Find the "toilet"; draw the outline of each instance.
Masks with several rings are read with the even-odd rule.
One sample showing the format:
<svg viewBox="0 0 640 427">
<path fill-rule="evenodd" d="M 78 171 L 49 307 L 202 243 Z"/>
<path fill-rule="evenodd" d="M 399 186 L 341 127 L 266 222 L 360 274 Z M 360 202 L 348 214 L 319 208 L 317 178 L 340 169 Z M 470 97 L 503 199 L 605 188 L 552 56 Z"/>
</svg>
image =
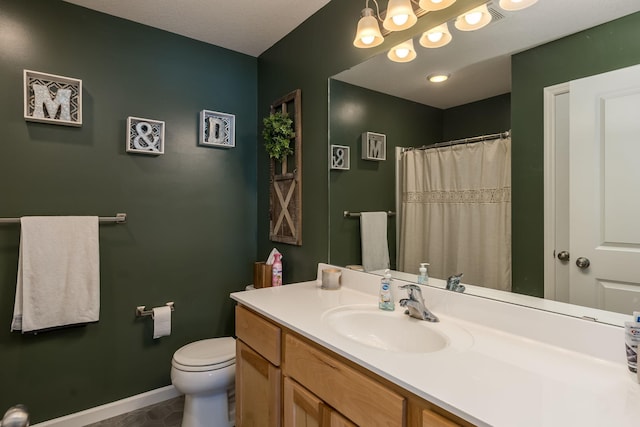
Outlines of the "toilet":
<svg viewBox="0 0 640 427">
<path fill-rule="evenodd" d="M 176 389 L 185 395 L 185 403 L 182 423 L 182 427 L 227 427 L 235 425 L 233 406 L 235 387 L 235 339 L 231 337 L 223 337 L 193 342 L 182 347 L 175 352 L 172 359 L 171 380 Z"/>
</svg>

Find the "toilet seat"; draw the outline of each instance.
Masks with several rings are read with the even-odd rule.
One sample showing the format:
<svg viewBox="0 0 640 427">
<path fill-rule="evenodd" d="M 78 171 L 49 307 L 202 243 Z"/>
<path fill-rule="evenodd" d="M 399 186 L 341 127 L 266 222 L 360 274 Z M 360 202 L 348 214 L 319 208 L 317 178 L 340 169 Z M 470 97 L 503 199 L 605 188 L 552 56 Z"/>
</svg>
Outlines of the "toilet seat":
<svg viewBox="0 0 640 427">
<path fill-rule="evenodd" d="M 193 342 L 182 347 L 175 352 L 172 361 L 173 367 L 182 371 L 195 372 L 209 371 L 221 369 L 229 366 L 235 364 L 235 358 L 236 348 L 235 339 L 231 337 L 223 337 L 219 338 L 209 339 Z"/>
</svg>

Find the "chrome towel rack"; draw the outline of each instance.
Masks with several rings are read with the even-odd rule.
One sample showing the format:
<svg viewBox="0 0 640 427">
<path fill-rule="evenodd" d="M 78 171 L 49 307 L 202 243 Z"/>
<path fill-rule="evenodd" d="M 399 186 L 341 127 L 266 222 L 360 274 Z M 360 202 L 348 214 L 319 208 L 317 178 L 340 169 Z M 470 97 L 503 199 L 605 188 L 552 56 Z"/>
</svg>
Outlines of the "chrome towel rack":
<svg viewBox="0 0 640 427">
<path fill-rule="evenodd" d="M 361 216 L 361 212 L 354 212 L 346 211 L 346 209 L 343 213 L 344 218 L 348 218 L 359 217 Z M 396 213 L 392 211 L 387 211 L 387 216 L 392 217 L 396 215 Z"/>
<path fill-rule="evenodd" d="M 119 224 L 126 223 L 127 215 L 126 213 L 118 213 L 113 217 L 99 217 L 99 223 L 103 224 L 106 223 L 112 223 Z M 20 224 L 20 218 L 0 218 L 0 224 Z"/>
</svg>

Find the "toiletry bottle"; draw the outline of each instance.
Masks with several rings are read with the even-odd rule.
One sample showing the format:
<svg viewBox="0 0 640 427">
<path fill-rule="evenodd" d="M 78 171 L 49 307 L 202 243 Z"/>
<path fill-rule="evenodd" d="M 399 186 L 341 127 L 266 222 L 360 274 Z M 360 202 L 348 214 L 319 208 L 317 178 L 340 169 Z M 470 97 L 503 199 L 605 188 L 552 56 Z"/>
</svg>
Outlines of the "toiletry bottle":
<svg viewBox="0 0 640 427">
<path fill-rule="evenodd" d="M 419 269 L 418 284 L 427 284 L 428 282 L 428 276 L 427 267 L 431 264 L 427 263 L 421 263 Z"/>
<path fill-rule="evenodd" d="M 391 274 L 389 269 L 385 270 L 385 276 L 381 280 L 379 298 L 379 308 L 383 310 L 392 311 L 395 309 L 392 288 L 392 281 Z"/>
<path fill-rule="evenodd" d="M 274 256 L 274 260 L 272 266 L 272 286 L 282 286 L 282 267 L 281 254 L 277 253 Z"/>
</svg>

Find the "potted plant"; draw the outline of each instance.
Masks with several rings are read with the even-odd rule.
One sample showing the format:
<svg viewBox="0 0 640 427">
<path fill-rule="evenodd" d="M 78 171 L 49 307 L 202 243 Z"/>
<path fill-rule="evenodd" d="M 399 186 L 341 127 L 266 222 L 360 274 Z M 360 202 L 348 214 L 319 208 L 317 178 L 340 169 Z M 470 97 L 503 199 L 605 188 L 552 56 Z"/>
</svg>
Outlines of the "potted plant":
<svg viewBox="0 0 640 427">
<path fill-rule="evenodd" d="M 293 154 L 293 149 L 290 145 L 291 139 L 294 135 L 293 126 L 293 122 L 286 113 L 276 111 L 263 119 L 264 130 L 261 132 L 265 142 L 265 147 L 269 157 L 278 161 L 282 161 L 288 155 Z"/>
</svg>

